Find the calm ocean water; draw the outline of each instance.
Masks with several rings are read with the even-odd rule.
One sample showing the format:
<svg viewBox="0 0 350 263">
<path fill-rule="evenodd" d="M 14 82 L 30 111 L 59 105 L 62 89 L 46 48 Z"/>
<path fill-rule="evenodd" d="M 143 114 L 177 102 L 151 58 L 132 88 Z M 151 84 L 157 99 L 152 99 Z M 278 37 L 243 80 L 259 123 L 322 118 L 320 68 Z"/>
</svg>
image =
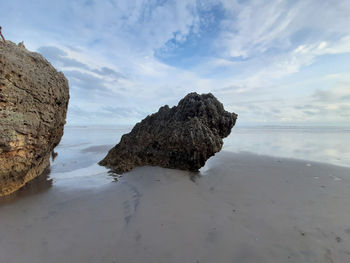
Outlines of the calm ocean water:
<svg viewBox="0 0 350 263">
<path fill-rule="evenodd" d="M 292 126 L 288 127 L 280 126 L 267 126 L 265 127 L 259 126 L 257 127 L 234 127 L 229 137 L 224 140 L 224 150 L 237 152 L 244 151 L 259 154 L 279 157 L 283 157 L 307 160 L 327 163 L 344 166 L 350 166 L 350 127 L 302 127 Z"/>
<path fill-rule="evenodd" d="M 229 137 L 224 140 L 223 150 L 233 152 L 246 152 L 277 157 L 285 157 L 326 163 L 345 166 L 350 166 L 350 128 L 332 127 L 289 127 L 275 126 L 239 127 L 233 128 Z M 95 173 L 105 171 L 95 164 L 103 158 L 111 147 L 118 143 L 122 135 L 129 132 L 133 126 L 99 127 L 77 127 L 67 126 L 64 135 L 60 144 L 56 149 L 58 156 L 53 163 L 51 175 L 58 173 L 65 173 L 69 171 L 76 170 L 86 169 L 83 174 L 89 173 L 95 170 Z"/>
</svg>

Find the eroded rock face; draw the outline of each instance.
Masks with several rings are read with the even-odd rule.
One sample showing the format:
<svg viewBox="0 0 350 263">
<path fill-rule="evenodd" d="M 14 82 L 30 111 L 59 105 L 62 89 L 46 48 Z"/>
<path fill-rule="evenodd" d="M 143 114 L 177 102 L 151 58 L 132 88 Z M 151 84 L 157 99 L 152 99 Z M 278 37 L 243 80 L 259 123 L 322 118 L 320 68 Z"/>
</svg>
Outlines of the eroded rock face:
<svg viewBox="0 0 350 263">
<path fill-rule="evenodd" d="M 205 164 L 206 160 L 222 149 L 223 143 L 223 138 L 228 136 L 237 119 L 237 114 L 225 111 L 222 104 L 211 94 L 204 94 L 190 93 L 177 104 L 179 105 L 169 108 L 167 105 L 160 108 L 158 112 L 147 117 L 139 123 L 136 124 L 130 133 L 122 136 L 120 143 L 110 150 L 107 155 L 99 164 L 108 167 L 118 173 L 123 173 L 132 169 L 137 166 L 150 165 L 160 166 L 166 168 L 173 168 L 185 170 L 196 171 Z"/>
<path fill-rule="evenodd" d="M 50 155 L 56 145 L 60 142 L 63 132 L 69 98 L 68 82 L 62 73 L 56 71 L 50 63 L 39 54 L 27 51 L 23 44 L 18 46 L 9 41 L 0 44 L 0 196 L 9 194 L 20 188 L 28 181 L 41 174 L 49 164 Z"/>
</svg>

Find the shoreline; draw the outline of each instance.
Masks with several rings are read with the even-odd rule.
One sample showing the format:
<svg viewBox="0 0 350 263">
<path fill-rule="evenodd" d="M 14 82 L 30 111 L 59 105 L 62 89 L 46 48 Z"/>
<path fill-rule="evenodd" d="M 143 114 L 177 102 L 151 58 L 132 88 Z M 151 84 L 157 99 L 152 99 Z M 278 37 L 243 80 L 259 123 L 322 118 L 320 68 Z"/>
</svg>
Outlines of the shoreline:
<svg viewBox="0 0 350 263">
<path fill-rule="evenodd" d="M 133 174 L 136 168 L 138 172 L 143 169 L 161 169 L 170 170 L 176 172 L 190 174 L 189 177 L 202 177 L 213 163 L 223 162 L 217 157 L 221 158 L 226 155 L 238 156 L 240 158 L 255 158 L 268 160 L 273 164 L 275 163 L 294 162 L 298 165 L 304 164 L 307 167 L 316 166 L 314 165 L 337 169 L 349 169 L 350 172 L 350 166 L 317 161 L 293 158 L 270 155 L 260 154 L 247 151 L 232 152 L 230 151 L 223 150 L 214 155 L 207 161 L 205 166 L 201 168 L 198 172 L 194 172 L 176 169 L 171 169 L 148 165 L 136 167 L 133 170 L 120 175 L 113 172 L 108 168 L 104 168 L 96 163 L 85 164 L 77 168 L 61 171 L 61 169 L 52 172 L 52 166 L 54 163 L 51 159 L 51 165 L 46 168 L 43 173 L 32 180 L 27 182 L 22 188 L 8 195 L 0 196 L 0 206 L 9 202 L 16 202 L 17 199 L 25 198 L 31 195 L 36 194 L 55 186 L 56 183 L 61 184 L 62 179 L 67 179 L 64 174 L 72 174 L 73 183 L 79 184 L 79 179 L 83 179 L 87 176 L 80 175 L 76 177 L 77 181 L 73 179 L 74 174 L 78 173 L 82 170 L 86 171 L 93 167 L 101 168 L 98 173 L 99 175 L 104 174 L 108 180 L 100 185 L 105 185 L 108 183 L 117 181 L 130 174 Z M 81 151 L 85 153 L 90 152 L 95 154 L 106 150 L 109 146 L 105 145 L 89 146 Z M 79 186 L 73 188 L 79 190 Z M 349 181 L 350 179 L 350 174 L 349 175 Z M 89 175 L 90 177 L 94 175 Z"/>
<path fill-rule="evenodd" d="M 205 175 L 212 165 L 216 165 L 223 162 L 221 159 L 225 159 L 225 155 L 229 155 L 237 157 L 239 159 L 244 158 L 263 159 L 270 162 L 271 165 L 286 163 L 294 163 L 300 167 L 304 166 L 309 168 L 313 166 L 338 169 L 349 169 L 350 172 L 350 166 L 317 161 L 277 156 L 254 153 L 247 151 L 233 152 L 223 150 L 217 153 L 208 160 L 205 166 L 201 168 L 198 172 L 194 172 L 176 169 L 171 169 L 148 165 L 136 167 L 131 171 L 120 175 L 113 172 L 109 169 L 99 165 L 96 163 L 85 164 L 82 166 L 64 170 L 58 169 L 58 171 L 55 169 L 51 170 L 53 163 L 47 167 L 43 173 L 27 183 L 17 191 L 5 196 L 0 196 L 0 206 L 9 203 L 26 198 L 59 185 L 70 183 L 64 181 L 68 179 L 72 181 L 73 185 L 77 183 L 77 187 L 68 187 L 78 191 L 81 189 L 98 189 L 99 185 L 102 187 L 108 185 L 108 183 L 117 182 L 130 174 L 134 174 L 136 169 L 137 173 L 142 172 L 142 169 L 163 169 L 186 174 L 191 178 L 199 178 Z M 89 177 L 93 177 L 94 174 L 89 175 L 81 175 L 82 171 L 85 173 L 90 170 L 99 170 L 95 174 L 100 176 L 101 177 L 95 180 L 100 182 L 95 185 L 85 186 L 79 187 L 80 182 L 84 184 L 84 180 Z M 95 154 L 106 150 L 106 145 L 99 146 L 92 146 L 82 150 L 85 153 L 89 151 Z M 350 173 L 349 174 L 349 181 L 350 179 Z"/>
</svg>

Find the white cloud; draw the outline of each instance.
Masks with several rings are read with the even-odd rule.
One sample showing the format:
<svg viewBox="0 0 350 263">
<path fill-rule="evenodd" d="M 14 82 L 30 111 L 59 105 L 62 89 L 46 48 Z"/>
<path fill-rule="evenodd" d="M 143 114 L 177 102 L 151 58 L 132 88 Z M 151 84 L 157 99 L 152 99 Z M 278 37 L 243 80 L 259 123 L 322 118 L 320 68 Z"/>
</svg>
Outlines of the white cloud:
<svg viewBox="0 0 350 263">
<path fill-rule="evenodd" d="M 220 42 L 218 41 L 219 45 L 225 50 L 224 55 L 234 57 L 249 57 L 258 55 L 272 49 L 283 50 L 293 48 L 293 40 L 304 31 L 306 35 L 302 37 L 305 42 L 331 38 L 337 34 L 346 35 L 350 34 L 349 22 L 350 2 L 338 0 L 330 2 L 313 0 L 303 1 L 267 1 L 255 0 L 245 2 L 239 5 L 236 3 L 233 4 L 234 8 L 230 8 L 231 14 L 224 24 Z"/>
<path fill-rule="evenodd" d="M 33 50 L 47 46 L 59 48 L 64 54 L 56 54 L 55 66 L 64 71 L 70 80 L 72 93 L 71 108 L 72 116 L 88 116 L 95 121 L 103 121 L 116 123 L 122 119 L 120 114 L 110 115 L 112 109 L 125 113 L 128 108 L 132 115 L 126 113 L 131 122 L 165 104 L 173 105 L 188 92 L 213 92 L 230 110 L 239 112 L 240 120 L 272 121 L 321 120 L 324 114 L 330 119 L 343 120 L 347 115 L 334 113 L 347 112 L 347 80 L 340 81 L 340 76 L 350 72 L 327 70 L 328 77 L 321 82 L 316 69 L 313 76 L 301 76 L 306 67 L 316 64 L 320 56 L 350 53 L 350 2 L 345 0 L 325 1 L 310 0 L 302 1 L 263 1 L 259 0 L 243 1 L 225 0 L 141 1 L 48 1 L 36 0 L 28 2 L 13 0 L 0 3 L 1 10 L 8 10 L 3 15 L 5 36 L 18 41 L 24 40 L 28 48 Z M 215 14 L 204 18 L 203 10 L 207 12 L 221 4 L 223 11 L 217 23 L 218 32 L 212 32 L 212 38 L 193 45 L 206 45 L 213 48 L 208 50 L 206 56 L 195 62 L 193 67 L 168 65 L 158 60 L 154 54 L 159 48 L 167 52 L 169 40 L 174 40 L 173 52 L 193 36 L 201 35 L 201 23 L 207 20 L 210 25 Z M 315 100 L 322 92 L 331 97 L 333 101 Z M 297 109 L 304 105 L 314 105 L 306 109 Z M 192 53 L 186 53 L 190 61 Z"/>
</svg>

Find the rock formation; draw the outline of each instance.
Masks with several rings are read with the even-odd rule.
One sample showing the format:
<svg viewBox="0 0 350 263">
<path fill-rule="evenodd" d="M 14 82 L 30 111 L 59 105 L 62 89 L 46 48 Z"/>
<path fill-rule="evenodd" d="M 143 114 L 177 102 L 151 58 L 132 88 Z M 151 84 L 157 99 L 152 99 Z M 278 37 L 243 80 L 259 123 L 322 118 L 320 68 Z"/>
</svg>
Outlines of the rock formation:
<svg viewBox="0 0 350 263">
<path fill-rule="evenodd" d="M 17 190 L 30 180 L 41 174 L 49 165 L 49 159 L 51 153 L 62 137 L 69 97 L 68 82 L 62 73 L 56 71 L 54 67 L 44 58 L 40 54 L 31 52 L 25 49 L 23 43 L 18 46 L 9 41 L 0 44 L 0 196 L 9 194 Z"/>
<path fill-rule="evenodd" d="M 237 118 L 236 114 L 225 111 L 222 104 L 211 94 L 204 94 L 190 93 L 177 104 L 179 105 L 169 108 L 167 105 L 160 108 L 158 112 L 147 117 L 139 123 L 136 124 L 130 133 L 122 136 L 120 143 L 110 150 L 107 155 L 99 164 L 108 167 L 118 173 L 123 173 L 132 169 L 137 166 L 150 165 L 155 165 L 167 168 L 175 168 L 185 170 L 196 171 L 205 164 L 206 160 L 222 149 L 223 142 L 222 138 L 227 137 L 235 123 Z"/>
</svg>

